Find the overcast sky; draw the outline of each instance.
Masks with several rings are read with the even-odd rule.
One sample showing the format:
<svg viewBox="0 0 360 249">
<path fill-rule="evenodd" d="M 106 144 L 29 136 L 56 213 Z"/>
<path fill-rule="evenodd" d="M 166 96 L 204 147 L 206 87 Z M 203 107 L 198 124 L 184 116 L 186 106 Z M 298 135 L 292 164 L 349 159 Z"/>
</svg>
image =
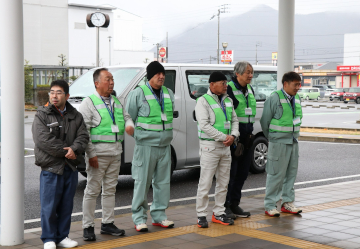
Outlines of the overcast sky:
<svg viewBox="0 0 360 249">
<path fill-rule="evenodd" d="M 166 32 L 168 32 L 169 37 L 174 36 L 186 30 L 197 26 L 205 22 L 216 22 L 216 18 L 212 20 L 209 19 L 215 14 L 221 5 L 228 4 L 228 10 L 230 13 L 221 14 L 221 18 L 225 18 L 234 15 L 238 15 L 248 11 L 258 5 L 267 5 L 278 10 L 278 0 L 254 0 L 250 1 L 228 0 L 183 0 L 179 1 L 169 0 L 136 0 L 132 1 L 126 0 L 69 0 L 69 3 L 77 3 L 93 5 L 108 4 L 112 5 L 142 17 L 144 22 L 143 27 L 143 35 L 146 40 L 143 44 L 143 48 L 147 50 L 151 49 L 154 44 L 166 38 Z M 333 12 L 355 12 L 360 13 L 360 0 L 295 0 L 295 10 L 296 14 L 307 14 L 326 11 Z"/>
</svg>

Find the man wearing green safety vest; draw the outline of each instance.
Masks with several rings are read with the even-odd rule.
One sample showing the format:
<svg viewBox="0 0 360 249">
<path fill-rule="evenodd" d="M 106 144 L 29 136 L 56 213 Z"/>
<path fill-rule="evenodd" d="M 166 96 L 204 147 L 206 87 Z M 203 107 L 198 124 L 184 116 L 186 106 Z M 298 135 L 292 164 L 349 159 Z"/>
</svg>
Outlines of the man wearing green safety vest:
<svg viewBox="0 0 360 249">
<path fill-rule="evenodd" d="M 152 218 L 152 225 L 166 228 L 170 228 L 174 227 L 174 222 L 168 220 L 165 211 L 167 209 L 170 198 L 171 156 L 171 149 L 170 144 L 173 137 L 172 125 L 174 105 L 174 95 L 172 91 L 164 86 L 165 78 L 165 69 L 159 62 L 153 61 L 146 67 L 148 82 L 138 87 L 129 93 L 127 98 L 126 109 L 130 115 L 135 124 L 135 130 L 134 134 L 135 146 L 132 164 L 132 176 L 135 181 L 132 205 L 132 217 L 136 231 L 141 232 L 148 231 L 147 223 L 147 213 L 148 207 L 147 194 L 151 183 L 153 190 L 153 201 L 149 211 Z"/>
<path fill-rule="evenodd" d="M 112 74 L 105 68 L 101 68 L 94 71 L 93 78 L 96 90 L 92 95 L 84 99 L 80 105 L 79 110 L 82 114 L 88 131 L 90 135 L 90 139 L 86 151 L 86 161 L 87 183 L 84 193 L 83 204 L 83 239 L 87 241 L 92 241 L 96 240 L 94 229 L 95 224 L 94 219 L 97 198 L 102 188 L 102 215 L 101 234 L 108 234 L 116 236 L 124 235 L 125 231 L 117 228 L 114 224 L 115 195 L 121 161 L 122 143 L 125 131 L 131 136 L 134 131 L 134 124 L 131 118 L 127 113 L 118 99 L 110 94 L 114 91 L 114 80 Z"/>
<path fill-rule="evenodd" d="M 256 108 L 256 103 L 254 91 L 250 84 L 253 77 L 253 66 L 248 62 L 242 61 L 236 63 L 234 67 L 234 76 L 228 85 L 227 92 L 229 96 L 232 100 L 237 117 L 240 135 L 237 146 L 231 146 L 231 150 L 232 158 L 230 176 L 227 195 L 225 205 L 225 211 L 228 217 L 231 218 L 236 219 L 236 217 L 241 217 L 245 218 L 250 216 L 250 212 L 246 212 L 239 206 L 241 198 L 241 191 L 248 174 L 252 160 L 250 147 L 252 142 L 251 138 L 253 130 L 253 123 L 255 122 Z"/>
<path fill-rule="evenodd" d="M 234 142 L 235 138 L 239 136 L 237 115 L 234 110 L 232 101 L 226 93 L 227 89 L 227 79 L 225 75 L 220 72 L 215 72 L 210 75 L 209 81 L 210 85 L 208 92 L 201 97 L 197 99 L 197 103 L 195 109 L 196 118 L 198 123 L 198 132 L 200 147 L 200 160 L 201 172 L 197 191 L 196 208 L 198 220 L 197 225 L 201 228 L 208 228 L 207 215 L 207 209 L 209 201 L 209 191 L 212 185 L 214 175 L 216 176 L 215 199 L 215 204 L 213 208 L 212 222 L 224 225 L 234 225 L 233 219 L 226 217 L 224 204 L 226 199 L 227 189 L 230 176 L 231 158 L 230 147 Z"/>
<path fill-rule="evenodd" d="M 266 193 L 264 202 L 265 206 L 265 214 L 272 216 L 279 217 L 280 213 L 277 209 L 276 202 L 282 199 L 280 211 L 297 215 L 303 211 L 294 205 L 295 198 L 294 183 L 297 175 L 299 151 L 298 139 L 302 116 L 302 111 L 300 98 L 297 93 L 301 86 L 301 77 L 295 72 L 289 72 L 284 74 L 282 79 L 283 89 L 274 92 L 264 103 L 264 110 L 260 121 L 264 134 L 269 140 L 266 169 L 267 174 L 266 185 Z"/>
</svg>

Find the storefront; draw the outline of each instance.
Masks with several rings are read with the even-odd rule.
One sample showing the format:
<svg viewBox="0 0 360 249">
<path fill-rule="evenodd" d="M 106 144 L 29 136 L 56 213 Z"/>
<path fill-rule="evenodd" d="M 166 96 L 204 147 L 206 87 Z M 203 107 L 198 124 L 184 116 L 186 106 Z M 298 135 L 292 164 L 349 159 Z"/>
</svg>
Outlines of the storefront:
<svg viewBox="0 0 360 249">
<path fill-rule="evenodd" d="M 337 72 L 338 70 L 341 74 L 341 76 L 338 76 L 336 81 L 337 83 L 337 87 L 360 87 L 360 65 L 351 65 L 347 66 L 337 66 Z"/>
</svg>

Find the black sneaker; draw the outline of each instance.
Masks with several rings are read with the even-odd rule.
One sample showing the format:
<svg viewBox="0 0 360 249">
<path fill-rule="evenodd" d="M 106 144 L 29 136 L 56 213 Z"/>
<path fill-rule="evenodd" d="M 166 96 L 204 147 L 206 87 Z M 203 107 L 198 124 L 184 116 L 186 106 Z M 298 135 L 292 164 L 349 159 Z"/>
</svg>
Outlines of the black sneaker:
<svg viewBox="0 0 360 249">
<path fill-rule="evenodd" d="M 101 225 L 101 229 L 100 233 L 103 234 L 113 235 L 116 236 L 120 236 L 125 234 L 125 231 L 121 229 L 119 229 L 113 224 L 115 223 L 110 223 L 106 224 L 102 223 Z"/>
<path fill-rule="evenodd" d="M 234 215 L 238 217 L 246 218 L 251 216 L 250 212 L 244 212 L 242 208 L 237 205 L 235 205 L 237 206 L 233 205 L 231 206 L 230 207 L 230 208 Z"/>
<path fill-rule="evenodd" d="M 227 217 L 232 219 L 235 220 L 236 219 L 236 215 L 233 213 L 229 207 L 226 207 L 225 209 L 225 213 Z"/>
<path fill-rule="evenodd" d="M 94 231 L 94 227 L 91 227 L 90 225 L 90 227 L 83 229 L 83 237 L 84 241 L 95 241 L 96 239 L 96 237 Z"/>
<path fill-rule="evenodd" d="M 201 216 L 203 217 L 198 217 L 197 226 L 200 228 L 208 228 L 208 224 L 207 220 L 205 216 Z"/>
<path fill-rule="evenodd" d="M 223 214 L 219 216 L 215 216 L 213 213 L 212 218 L 212 222 L 217 223 L 224 225 L 233 225 L 234 223 L 233 219 L 227 217 L 226 214 Z"/>
</svg>

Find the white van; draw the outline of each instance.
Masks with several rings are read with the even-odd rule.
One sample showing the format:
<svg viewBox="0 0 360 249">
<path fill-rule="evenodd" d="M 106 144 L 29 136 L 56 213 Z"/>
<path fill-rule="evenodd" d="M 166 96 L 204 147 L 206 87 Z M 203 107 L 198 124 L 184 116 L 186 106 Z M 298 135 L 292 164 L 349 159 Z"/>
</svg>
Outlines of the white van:
<svg viewBox="0 0 360 249">
<path fill-rule="evenodd" d="M 172 170 L 186 169 L 190 168 L 199 167 L 199 143 L 197 131 L 197 124 L 194 111 L 196 103 L 196 99 L 206 93 L 209 85 L 208 80 L 211 73 L 215 71 L 219 71 L 225 74 L 230 82 L 233 72 L 234 65 L 207 64 L 180 64 L 170 63 L 164 65 L 166 74 L 165 79 L 165 86 L 171 89 L 175 95 L 175 104 L 173 124 L 173 140 L 171 144 L 172 154 Z M 257 110 L 256 121 L 254 125 L 254 139 L 252 149 L 252 159 L 253 163 L 250 169 L 251 173 L 260 173 L 264 172 L 267 159 L 268 140 L 263 135 L 259 121 L 262 114 L 264 102 L 276 88 L 277 82 L 277 67 L 271 66 L 254 66 L 254 76 L 251 84 L 255 92 L 255 96 L 257 100 Z M 137 65 L 121 65 L 108 67 L 108 69 L 113 75 L 115 84 L 114 89 L 117 95 L 123 103 L 126 103 L 127 94 L 137 87 L 146 83 L 146 68 L 147 64 L 139 64 Z M 96 69 L 96 67 L 83 75 L 70 86 L 70 97 L 69 101 L 73 106 L 78 107 L 82 99 L 92 94 L 95 90 L 93 79 L 93 73 Z M 122 160 L 120 174 L 131 174 L 131 164 L 135 142 L 134 139 L 126 134 L 124 139 Z M 85 165 L 80 165 L 78 168 L 81 174 L 86 176 Z"/>
</svg>

